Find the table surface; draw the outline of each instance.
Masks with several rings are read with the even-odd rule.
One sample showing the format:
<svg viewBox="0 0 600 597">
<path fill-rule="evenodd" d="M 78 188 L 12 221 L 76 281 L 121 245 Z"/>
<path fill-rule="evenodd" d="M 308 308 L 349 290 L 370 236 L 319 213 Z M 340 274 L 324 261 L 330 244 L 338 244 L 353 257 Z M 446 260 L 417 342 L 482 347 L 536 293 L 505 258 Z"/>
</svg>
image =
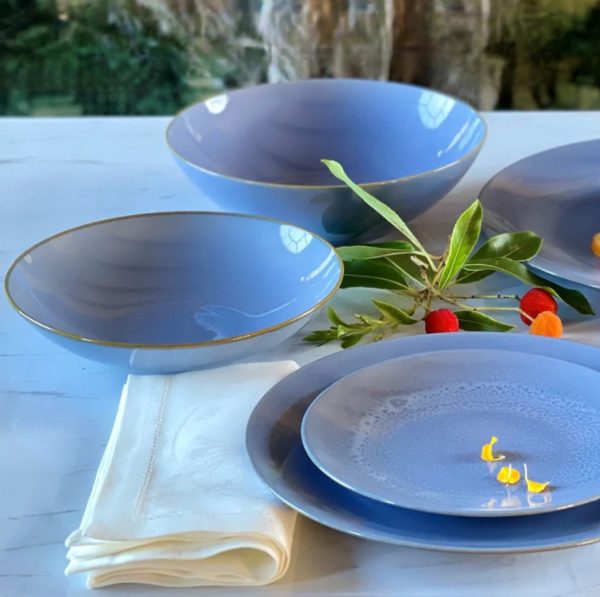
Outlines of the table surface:
<svg viewBox="0 0 600 597">
<path fill-rule="evenodd" d="M 126 373 L 76 357 L 49 342 L 12 312 L 6 300 L 0 300 L 0 596 L 88 595 L 83 576 L 65 578 L 65 536 L 77 527 L 110 431 Z M 83 118 L 75 119 L 0 119 L 0 266 L 4 271 L 19 252 L 42 238 L 66 228 L 97 219 L 138 212 L 185 209 L 214 209 L 179 172 L 162 140 L 167 118 Z M 350 537 L 303 519 L 298 526 L 291 567 L 283 581 L 262 589 L 179 589 L 177 595 L 282 595 L 457 596 L 567 596 L 600 595 L 600 544 L 566 550 L 526 555 L 485 556 L 431 552 L 390 546 Z M 436 246 L 443 242 L 458 211 L 475 197 L 485 182 L 501 168 L 522 157 L 550 147 L 600 137 L 600 112 L 533 113 L 486 113 L 490 131 L 487 143 L 470 172 L 453 192 L 414 224 L 424 243 Z M 295 358 L 301 365 L 333 351 L 334 347 L 309 348 L 296 336 L 268 358 Z M 600 345 L 600 318 L 585 321 L 575 318 L 566 324 L 567 338 Z M 130 585 L 106 589 L 108 595 L 173 596 L 174 590 Z M 367 298 L 363 291 L 341 291 L 334 302 L 343 311 L 354 311 Z M 599 293 L 588 292 L 594 304 L 600 305 Z M 325 324 L 321 315 L 313 327 Z"/>
</svg>

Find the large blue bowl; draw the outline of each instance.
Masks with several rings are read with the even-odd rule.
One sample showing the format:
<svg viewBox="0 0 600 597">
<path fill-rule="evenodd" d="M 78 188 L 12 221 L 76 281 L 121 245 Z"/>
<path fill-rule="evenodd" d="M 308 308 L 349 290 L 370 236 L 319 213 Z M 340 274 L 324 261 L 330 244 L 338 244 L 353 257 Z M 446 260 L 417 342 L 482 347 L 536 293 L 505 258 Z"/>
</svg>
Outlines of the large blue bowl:
<svg viewBox="0 0 600 597">
<path fill-rule="evenodd" d="M 8 298 L 18 312 L 57 343 L 82 356 L 145 372 L 174 372 L 236 360 L 272 348 L 299 330 L 333 295 L 341 283 L 343 266 L 330 244 L 305 230 L 272 220 L 234 214 L 199 212 L 150 213 L 101 221 L 62 232 L 30 248 L 17 258 L 6 275 L 5 288 Z"/>
<path fill-rule="evenodd" d="M 206 197 L 223 209 L 280 218 L 318 233 L 337 245 L 376 236 L 384 231 L 385 224 L 349 190 L 330 174 L 320 160 L 324 158 L 340 161 L 353 179 L 409 220 L 423 212 L 447 194 L 463 176 L 478 154 L 486 135 L 486 126 L 480 115 L 465 103 L 440 93 L 410 85 L 362 80 L 327 79 L 264 85 L 226 93 L 188 107 L 176 116 L 167 130 L 167 141 L 180 166 Z"/>
</svg>

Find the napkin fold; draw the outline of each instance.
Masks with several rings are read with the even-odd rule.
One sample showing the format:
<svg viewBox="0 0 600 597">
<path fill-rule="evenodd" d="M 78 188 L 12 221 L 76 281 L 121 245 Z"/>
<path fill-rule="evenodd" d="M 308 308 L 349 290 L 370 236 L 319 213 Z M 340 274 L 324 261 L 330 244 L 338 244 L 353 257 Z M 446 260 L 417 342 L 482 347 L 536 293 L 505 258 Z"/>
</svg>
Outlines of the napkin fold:
<svg viewBox="0 0 600 597">
<path fill-rule="evenodd" d="M 170 376 L 130 376 L 123 390 L 115 422 L 80 525 L 66 540 L 68 564 L 66 574 L 87 572 L 89 588 L 128 582 L 177 587 L 220 585 L 261 585 L 276 581 L 285 573 L 289 564 L 296 513 L 275 499 L 254 472 L 245 448 L 245 428 L 253 407 L 269 388 L 299 367 L 292 361 L 243 364 Z"/>
</svg>

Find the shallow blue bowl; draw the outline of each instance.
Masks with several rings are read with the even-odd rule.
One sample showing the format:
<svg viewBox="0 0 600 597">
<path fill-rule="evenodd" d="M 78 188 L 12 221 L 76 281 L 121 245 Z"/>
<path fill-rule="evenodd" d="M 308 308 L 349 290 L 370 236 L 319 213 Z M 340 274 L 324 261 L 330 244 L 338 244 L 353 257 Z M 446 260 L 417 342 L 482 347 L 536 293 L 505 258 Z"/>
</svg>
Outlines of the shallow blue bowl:
<svg viewBox="0 0 600 597">
<path fill-rule="evenodd" d="M 5 291 L 14 308 L 52 340 L 82 356 L 144 372 L 174 372 L 232 361 L 272 348 L 299 330 L 333 295 L 341 283 L 343 267 L 331 245 L 305 230 L 272 220 L 233 214 L 201 212 L 165 212 L 124 217 L 93 223 L 62 232 L 31 247 L 17 258 L 5 277 Z"/>
<path fill-rule="evenodd" d="M 376 236 L 386 230 L 382 219 L 328 172 L 320 160 L 325 158 L 339 161 L 353 179 L 409 220 L 423 212 L 447 194 L 467 171 L 484 143 L 486 126 L 481 116 L 468 105 L 441 93 L 409 85 L 361 80 L 327 79 L 264 85 L 226 93 L 188 107 L 176 116 L 167 130 L 167 142 L 182 169 L 206 196 L 222 209 L 276 217 L 307 228 L 338 244 Z"/>
</svg>

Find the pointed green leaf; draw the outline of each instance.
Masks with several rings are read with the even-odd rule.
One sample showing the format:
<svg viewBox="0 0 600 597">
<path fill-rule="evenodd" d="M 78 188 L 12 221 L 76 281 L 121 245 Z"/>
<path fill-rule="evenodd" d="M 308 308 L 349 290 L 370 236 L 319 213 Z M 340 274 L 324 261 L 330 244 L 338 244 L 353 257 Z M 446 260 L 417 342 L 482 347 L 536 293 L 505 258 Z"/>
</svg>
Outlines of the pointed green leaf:
<svg viewBox="0 0 600 597">
<path fill-rule="evenodd" d="M 384 247 L 372 245 L 359 245 L 338 247 L 336 250 L 339 256 L 344 260 L 368 260 L 383 257 L 394 256 L 400 254 L 413 254 L 418 251 L 408 242 L 397 242 L 394 247 Z"/>
<path fill-rule="evenodd" d="M 344 263 L 344 276 L 341 288 L 362 287 L 395 290 L 407 289 L 409 286 L 403 274 L 393 265 L 376 261 L 349 261 Z"/>
<path fill-rule="evenodd" d="M 422 252 L 426 254 L 426 252 L 424 248 L 406 224 L 398 214 L 384 203 L 363 189 L 351 180 L 345 172 L 341 164 L 333 160 L 323 159 L 322 161 L 328 168 L 333 175 L 349 187 L 368 205 L 398 230 Z M 427 259 L 433 268 L 433 264 L 427 254 Z"/>
<path fill-rule="evenodd" d="M 310 333 L 304 337 L 304 341 L 310 342 L 319 345 L 323 345 L 337 338 L 337 336 L 334 330 L 317 330 Z"/>
<path fill-rule="evenodd" d="M 585 296 L 580 292 L 576 290 L 565 288 L 555 283 L 545 279 L 529 271 L 523 263 L 517 262 L 507 258 L 494 258 L 490 259 L 484 259 L 478 262 L 470 262 L 464 266 L 467 271 L 495 271 L 504 273 L 518 279 L 528 285 L 543 288 L 572 307 L 580 313 L 585 314 L 594 315 L 594 311 Z"/>
<path fill-rule="evenodd" d="M 494 236 L 487 240 L 471 257 L 470 261 L 475 262 L 480 260 L 501 257 L 509 258 L 515 261 L 526 261 L 534 257 L 539 251 L 542 245 L 542 238 L 530 231 L 505 233 Z M 458 276 L 457 283 L 464 284 L 476 282 L 494 273 L 490 271 L 470 272 L 462 270 Z"/>
<path fill-rule="evenodd" d="M 417 323 L 417 321 L 402 309 L 396 306 L 376 299 L 371 300 L 379 312 L 387 319 L 393 322 L 405 325 L 411 325 Z"/>
<path fill-rule="evenodd" d="M 364 314 L 355 314 L 355 318 L 362 322 L 363 323 L 369 326 L 377 326 L 381 324 L 381 320 L 371 316 Z"/>
<path fill-rule="evenodd" d="M 341 343 L 341 347 L 344 349 L 349 348 L 360 342 L 362 338 L 366 335 L 367 332 L 354 332 L 346 335 L 342 338 Z"/>
<path fill-rule="evenodd" d="M 492 331 L 505 332 L 513 330 L 514 326 L 505 323 L 483 313 L 475 311 L 457 311 L 455 314 L 459 321 L 459 328 L 466 331 Z"/>
<path fill-rule="evenodd" d="M 460 215 L 454 226 L 451 236 L 446 261 L 439 282 L 439 288 L 443 289 L 452 281 L 464 265 L 476 244 L 480 234 L 482 218 L 482 209 L 480 201 L 477 199 Z"/>
<path fill-rule="evenodd" d="M 498 257 L 504 257 L 509 258 L 515 261 L 526 261 L 534 257 L 539 251 L 543 242 L 542 238 L 533 232 L 529 231 L 521 231 L 523 232 L 505 233 L 499 234 L 492 237 L 482 244 L 473 255 L 470 260 L 474 261 Z"/>
<path fill-rule="evenodd" d="M 327 313 L 329 320 L 336 326 L 344 326 L 348 328 L 352 327 L 357 324 L 350 324 L 341 319 L 341 318 L 338 314 L 333 307 L 329 307 Z"/>
</svg>

